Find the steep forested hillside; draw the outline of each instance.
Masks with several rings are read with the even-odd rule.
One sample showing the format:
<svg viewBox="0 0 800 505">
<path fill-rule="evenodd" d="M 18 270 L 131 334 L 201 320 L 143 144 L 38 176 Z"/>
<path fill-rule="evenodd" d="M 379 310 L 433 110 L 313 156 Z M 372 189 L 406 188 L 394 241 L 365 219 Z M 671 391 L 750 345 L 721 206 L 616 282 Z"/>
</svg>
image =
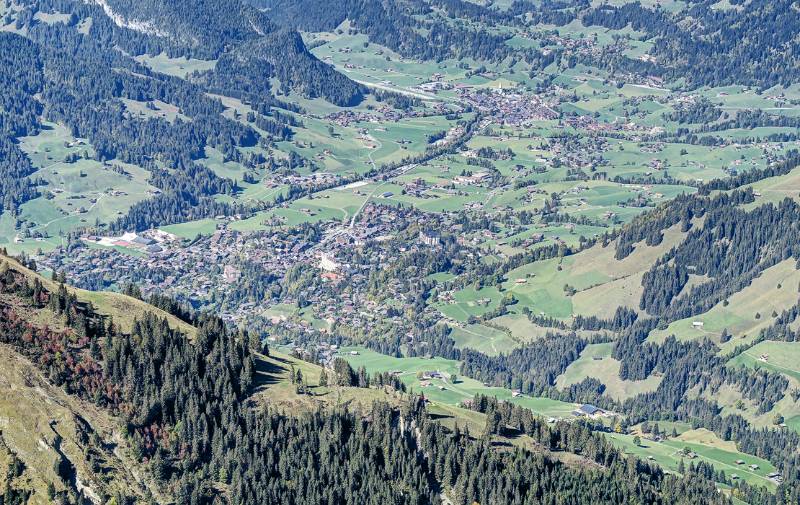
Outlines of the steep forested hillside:
<svg viewBox="0 0 800 505">
<path fill-rule="evenodd" d="M 477 20 L 481 27 L 500 25 L 534 26 L 540 22 L 560 26 L 576 21 L 587 27 L 596 26 L 620 30 L 629 28 L 645 34 L 643 38 L 653 43 L 652 53 L 656 63 L 619 54 L 605 55 L 599 63 L 596 59 L 585 61 L 625 71 L 656 74 L 668 80 L 683 80 L 687 87 L 745 84 L 766 87 L 793 84 L 800 74 L 800 48 L 795 36 L 800 25 L 800 15 L 792 0 L 731 2 L 731 8 L 719 8 L 715 0 L 690 1 L 682 8 L 662 8 L 660 4 L 644 5 L 638 2 L 596 5 L 583 1 L 533 2 L 517 0 L 507 8 L 486 8 L 464 0 L 438 0 L 410 2 L 395 0 L 377 2 L 350 0 L 333 5 L 315 0 L 251 0 L 251 4 L 266 9 L 275 22 L 310 31 L 331 31 L 347 18 L 354 28 L 368 35 L 372 41 L 385 45 L 406 56 L 423 59 L 455 57 L 469 57 L 481 59 L 501 59 L 513 53 L 503 38 L 482 29 L 465 29 L 435 17 L 438 9 L 448 17 L 464 20 L 468 25 Z M 516 50 L 516 54 L 531 61 L 536 57 L 535 52 Z M 419 28 L 423 28 L 427 35 L 421 35 Z"/>
<path fill-rule="evenodd" d="M 384 45 L 405 56 L 419 59 L 470 58 L 486 60 L 501 60 L 510 54 L 510 48 L 505 45 L 505 37 L 491 33 L 483 28 L 465 28 L 435 17 L 431 5 L 425 2 L 349 0 L 332 4 L 316 0 L 304 0 L 300 2 L 270 0 L 253 3 L 268 8 L 266 12 L 278 22 L 287 26 L 308 31 L 321 31 L 332 30 L 347 19 L 354 28 L 368 35 L 374 42 Z M 467 2 L 456 1 L 445 4 L 471 5 Z"/>
<path fill-rule="evenodd" d="M 285 90 L 295 90 L 312 97 L 321 96 L 339 105 L 351 105 L 361 100 L 361 93 L 357 86 L 309 53 L 297 32 L 281 30 L 262 12 L 238 0 L 211 0 L 199 2 L 131 2 L 123 0 L 114 0 L 100 4 L 117 27 L 133 31 L 151 41 L 164 44 L 164 50 L 173 55 L 188 55 L 209 59 L 220 58 L 218 70 L 214 74 L 215 88 L 241 92 L 249 92 L 263 97 L 269 88 L 269 78 L 278 78 Z M 263 89 L 241 89 L 240 79 L 259 84 Z M 235 75 L 244 70 L 244 76 Z"/>
<path fill-rule="evenodd" d="M 273 32 L 276 28 L 265 15 L 237 0 L 207 0 L 195 1 L 183 0 L 168 2 L 153 0 L 135 2 L 124 0 L 105 0 L 98 2 L 116 25 L 129 28 L 144 34 L 168 40 L 179 47 L 184 47 L 189 51 L 205 52 L 212 57 L 218 56 L 228 49 L 264 34 Z"/>
<path fill-rule="evenodd" d="M 654 52 L 666 68 L 668 78 L 684 78 L 690 86 L 707 85 L 716 86 L 734 84 L 748 84 L 769 87 L 775 85 L 789 85 L 795 82 L 800 74 L 800 47 L 795 35 L 800 25 L 800 14 L 792 0 L 761 0 L 742 2 L 731 2 L 732 9 L 715 9 L 713 0 L 688 2 L 687 8 L 675 14 L 671 14 L 662 9 L 645 7 L 638 3 L 615 7 L 605 5 L 589 11 L 582 17 L 584 24 L 611 27 L 623 27 L 629 24 L 633 29 L 643 31 L 655 39 Z"/>
</svg>

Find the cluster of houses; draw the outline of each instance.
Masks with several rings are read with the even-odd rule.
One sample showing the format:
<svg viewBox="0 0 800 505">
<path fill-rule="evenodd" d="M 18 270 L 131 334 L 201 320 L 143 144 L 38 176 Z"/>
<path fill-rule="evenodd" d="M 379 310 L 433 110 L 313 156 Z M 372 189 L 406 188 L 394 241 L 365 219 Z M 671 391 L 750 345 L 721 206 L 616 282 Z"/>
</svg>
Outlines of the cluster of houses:
<svg viewBox="0 0 800 505">
<path fill-rule="evenodd" d="M 330 113 L 323 118 L 333 124 L 343 127 L 351 127 L 363 125 L 365 123 L 381 124 L 382 123 L 395 123 L 405 119 L 436 116 L 451 112 L 444 104 L 437 104 L 434 106 L 423 108 L 417 108 L 399 109 L 386 105 L 380 105 L 368 111 L 362 111 L 346 109 Z"/>
<path fill-rule="evenodd" d="M 557 103 L 553 101 L 547 101 L 538 95 L 519 91 L 515 89 L 494 88 L 490 89 L 480 89 L 466 87 L 455 90 L 463 101 L 488 115 L 494 123 L 510 126 L 523 126 L 530 125 L 538 121 L 558 119 L 559 113 L 555 110 Z"/>
<path fill-rule="evenodd" d="M 295 173 L 287 174 L 275 174 L 272 176 L 264 178 L 260 183 L 268 188 L 273 189 L 285 185 L 292 185 L 307 190 L 313 191 L 319 189 L 335 186 L 342 183 L 342 175 L 325 172 L 316 172 L 308 175 L 303 175 Z"/>
<path fill-rule="evenodd" d="M 404 318 L 386 301 L 374 301 L 367 296 L 372 265 L 391 264 L 393 257 L 418 249 L 433 247 L 440 242 L 438 217 L 419 214 L 419 239 L 399 244 L 391 241 L 399 224 L 412 209 L 367 204 L 351 227 L 331 220 L 318 223 L 321 233 L 313 238 L 284 227 L 251 232 L 238 232 L 223 225 L 210 235 L 188 242 L 160 230 L 124 234 L 119 237 L 84 236 L 82 241 L 95 246 L 60 250 L 38 259 L 44 266 L 67 274 L 76 286 L 118 285 L 134 282 L 146 293 L 165 293 L 201 308 L 214 310 L 227 320 L 235 324 L 260 316 L 275 300 L 254 300 L 237 295 L 245 283 L 264 278 L 282 279 L 290 268 L 304 264 L 314 268 L 324 290 L 318 286 L 303 292 L 316 318 L 325 321 L 331 326 L 342 324 L 365 331 L 382 321 L 402 326 Z M 395 305 L 411 303 L 403 285 L 404 279 L 392 279 L 385 291 L 394 293 Z M 310 331 L 306 321 L 278 318 L 274 324 Z M 375 244 L 362 252 L 357 263 L 350 261 L 352 251 L 369 243 Z M 122 251 L 120 247 L 131 250 L 150 251 L 145 254 L 133 254 Z M 281 302 L 293 303 L 293 298 Z"/>
</svg>

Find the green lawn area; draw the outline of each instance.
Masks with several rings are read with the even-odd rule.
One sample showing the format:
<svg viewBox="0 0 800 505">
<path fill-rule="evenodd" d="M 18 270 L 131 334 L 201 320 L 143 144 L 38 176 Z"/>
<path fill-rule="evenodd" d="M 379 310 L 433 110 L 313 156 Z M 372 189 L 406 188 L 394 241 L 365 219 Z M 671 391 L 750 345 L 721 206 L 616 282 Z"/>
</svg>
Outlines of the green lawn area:
<svg viewBox="0 0 800 505">
<path fill-rule="evenodd" d="M 487 387 L 475 380 L 458 375 L 456 384 L 448 379 L 432 379 L 429 387 L 422 387 L 416 373 L 422 371 L 440 371 L 446 378 L 453 374 L 458 374 L 460 365 L 458 361 L 441 358 L 428 359 L 419 357 L 409 358 L 394 358 L 360 347 L 347 347 L 341 349 L 340 355 L 347 360 L 355 369 L 363 365 L 369 373 L 399 371 L 401 379 L 411 391 L 423 394 L 432 401 L 456 406 L 464 400 L 473 398 L 476 393 L 497 397 L 525 407 L 540 415 L 565 418 L 575 409 L 575 405 L 547 398 L 521 396 L 514 398 L 511 391 L 503 388 Z M 359 353 L 351 356 L 351 350 Z"/>
<path fill-rule="evenodd" d="M 208 235 L 213 233 L 216 229 L 217 225 L 217 221 L 213 219 L 203 219 L 179 224 L 164 226 L 160 228 L 162 230 L 166 232 L 171 233 L 180 237 L 189 239 L 193 239 L 198 235 Z"/>
</svg>

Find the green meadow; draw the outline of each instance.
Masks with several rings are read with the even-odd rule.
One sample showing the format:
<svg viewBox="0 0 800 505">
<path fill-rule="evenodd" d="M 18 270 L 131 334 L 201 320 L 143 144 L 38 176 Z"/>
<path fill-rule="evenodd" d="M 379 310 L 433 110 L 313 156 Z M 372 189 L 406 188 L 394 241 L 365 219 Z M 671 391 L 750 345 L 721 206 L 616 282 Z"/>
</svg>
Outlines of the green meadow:
<svg viewBox="0 0 800 505">
<path fill-rule="evenodd" d="M 542 416 L 568 418 L 576 405 L 546 398 L 529 397 L 525 396 L 513 397 L 511 390 L 486 386 L 475 380 L 459 375 L 459 362 L 442 358 L 396 358 L 380 354 L 361 347 L 346 347 L 341 349 L 339 354 L 355 368 L 364 366 L 369 373 L 382 372 L 399 372 L 399 376 L 409 389 L 423 394 L 434 402 L 455 405 L 472 398 L 478 393 L 509 401 L 527 408 Z M 446 378 L 429 380 L 430 385 L 423 387 L 416 373 L 439 371 Z M 457 375 L 456 383 L 451 380 L 452 373 Z M 351 351 L 359 353 L 351 356 Z"/>
</svg>

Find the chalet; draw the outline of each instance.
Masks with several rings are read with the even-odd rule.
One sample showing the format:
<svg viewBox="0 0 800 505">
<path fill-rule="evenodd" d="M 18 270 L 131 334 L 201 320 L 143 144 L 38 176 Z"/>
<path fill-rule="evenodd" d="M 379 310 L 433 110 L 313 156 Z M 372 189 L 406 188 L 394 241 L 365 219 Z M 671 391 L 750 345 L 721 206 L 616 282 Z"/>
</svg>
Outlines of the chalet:
<svg viewBox="0 0 800 505">
<path fill-rule="evenodd" d="M 589 404 L 584 404 L 580 406 L 579 411 L 581 415 L 594 416 L 600 416 L 605 414 L 605 411 L 593 405 Z"/>
<path fill-rule="evenodd" d="M 780 485 L 783 481 L 783 477 L 780 473 L 776 472 L 773 472 L 769 474 L 768 473 L 767 478 L 771 480 L 775 483 Z"/>
<path fill-rule="evenodd" d="M 322 279 L 328 281 L 336 283 L 340 281 L 342 278 L 342 276 L 334 272 L 329 272 L 325 271 L 321 276 Z"/>
</svg>

